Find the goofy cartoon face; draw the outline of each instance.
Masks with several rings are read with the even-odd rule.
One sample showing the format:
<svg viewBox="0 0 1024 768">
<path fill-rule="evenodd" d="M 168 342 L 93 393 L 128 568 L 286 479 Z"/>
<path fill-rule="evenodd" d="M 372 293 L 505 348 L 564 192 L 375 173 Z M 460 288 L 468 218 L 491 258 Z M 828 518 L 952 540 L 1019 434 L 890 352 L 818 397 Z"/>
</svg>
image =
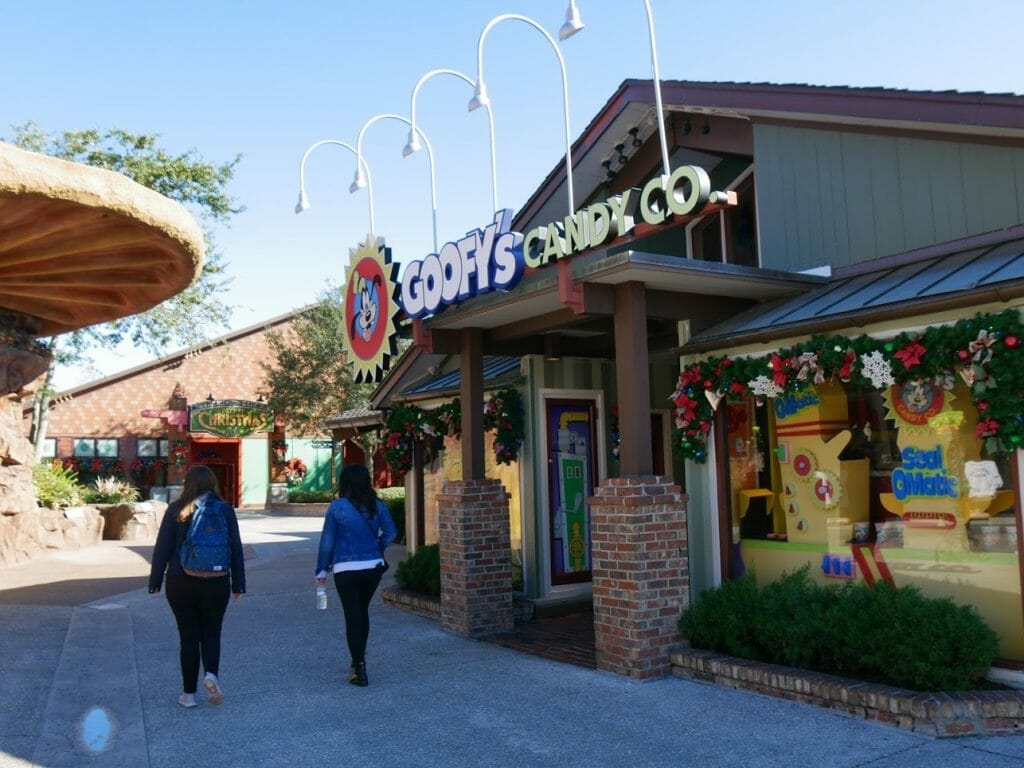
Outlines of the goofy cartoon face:
<svg viewBox="0 0 1024 768">
<path fill-rule="evenodd" d="M 372 281 L 367 279 L 360 275 L 357 282 L 355 294 L 356 304 L 352 319 L 352 336 L 360 338 L 369 342 L 376 327 L 380 311 L 380 303 L 379 288 L 381 284 L 381 279 L 379 275 L 374 275 Z"/>
</svg>

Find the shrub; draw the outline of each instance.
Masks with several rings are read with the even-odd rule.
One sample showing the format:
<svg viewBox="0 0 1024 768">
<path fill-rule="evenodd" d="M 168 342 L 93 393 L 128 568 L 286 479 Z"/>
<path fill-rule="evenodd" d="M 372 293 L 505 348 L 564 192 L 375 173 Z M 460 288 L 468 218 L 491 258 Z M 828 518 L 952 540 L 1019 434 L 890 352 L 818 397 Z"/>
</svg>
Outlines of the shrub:
<svg viewBox="0 0 1024 768">
<path fill-rule="evenodd" d="M 413 554 L 398 564 L 395 573 L 395 580 L 402 587 L 411 591 L 423 593 L 435 596 L 440 596 L 440 569 L 439 544 L 423 545 Z"/>
<path fill-rule="evenodd" d="M 76 505 L 82 503 L 82 492 L 83 488 L 79 482 L 77 473 L 72 469 L 65 467 L 58 461 L 52 462 L 43 462 L 35 466 L 32 471 L 32 476 L 36 499 L 41 506 L 54 509 Z"/>
<path fill-rule="evenodd" d="M 863 583 L 823 586 L 813 582 L 806 567 L 758 590 L 753 577 L 749 575 L 710 591 L 682 614 L 677 627 L 693 646 L 760 661 L 782 664 L 915 690 L 932 691 L 965 690 L 985 674 L 998 650 L 998 638 L 971 607 L 959 605 L 946 598 L 928 598 L 913 587 L 896 588 L 883 584 L 873 587 Z"/>
<path fill-rule="evenodd" d="M 395 524 L 397 531 L 396 542 L 405 542 L 405 488 L 400 487 L 382 488 L 377 491 L 379 497 L 384 501 Z"/>
<path fill-rule="evenodd" d="M 113 477 L 103 477 L 95 479 L 93 488 L 87 488 L 83 494 L 84 500 L 90 504 L 110 504 L 133 503 L 140 499 L 139 490 L 129 483 Z"/>
<path fill-rule="evenodd" d="M 293 491 L 288 491 L 288 503 L 330 503 L 334 498 L 333 492 L 328 490 L 318 491 L 306 491 L 297 490 Z"/>
</svg>

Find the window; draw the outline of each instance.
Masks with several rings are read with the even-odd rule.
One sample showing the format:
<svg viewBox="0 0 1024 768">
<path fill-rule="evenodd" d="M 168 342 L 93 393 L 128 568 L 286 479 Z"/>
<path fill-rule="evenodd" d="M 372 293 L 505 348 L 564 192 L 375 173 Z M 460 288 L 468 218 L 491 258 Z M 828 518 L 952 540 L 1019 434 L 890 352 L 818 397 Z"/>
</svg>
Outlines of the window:
<svg viewBox="0 0 1024 768">
<path fill-rule="evenodd" d="M 76 457 L 94 457 L 96 454 L 95 440 L 90 438 L 79 438 L 74 441 L 73 455 Z"/>
<path fill-rule="evenodd" d="M 169 451 L 169 439 L 158 439 L 158 449 L 157 456 L 163 458 L 167 458 Z"/>
<path fill-rule="evenodd" d="M 737 193 L 737 205 L 719 212 L 691 222 L 687 227 L 690 257 L 696 260 L 719 262 L 754 267 L 758 266 L 756 200 L 753 169 L 751 164 L 726 188 Z"/>
<path fill-rule="evenodd" d="M 57 442 L 56 438 L 46 438 L 43 442 L 42 456 L 48 458 L 52 458 L 57 456 Z"/>
<path fill-rule="evenodd" d="M 143 439 L 141 438 L 137 440 L 137 446 L 136 455 L 140 457 L 156 457 L 158 454 L 158 440 L 154 439 Z"/>
<path fill-rule="evenodd" d="M 110 439 L 96 439 L 96 456 L 104 458 L 114 458 L 119 455 L 118 446 L 118 441 L 116 438 Z"/>
</svg>

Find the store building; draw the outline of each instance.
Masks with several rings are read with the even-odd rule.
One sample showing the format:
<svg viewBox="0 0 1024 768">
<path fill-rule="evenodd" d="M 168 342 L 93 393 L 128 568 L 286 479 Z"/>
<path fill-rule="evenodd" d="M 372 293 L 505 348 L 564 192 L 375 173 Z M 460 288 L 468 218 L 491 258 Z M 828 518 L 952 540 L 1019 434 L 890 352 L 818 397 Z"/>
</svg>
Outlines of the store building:
<svg viewBox="0 0 1024 768">
<path fill-rule="evenodd" d="M 263 365 L 272 361 L 267 333 L 284 332 L 299 312 L 286 314 L 61 393 L 51 403 L 44 455 L 76 469 L 82 482 L 109 475 L 124 477 L 140 488 L 145 498 L 173 499 L 189 465 L 207 463 L 218 477 L 224 497 L 236 506 L 264 506 L 270 501 L 285 501 L 289 490 L 329 490 L 342 458 L 329 438 L 288 433 L 285 423 L 269 410 Z M 289 470 L 288 461 L 299 459 L 306 470 L 300 477 Z M 26 428 L 32 412 L 24 411 Z"/>
<path fill-rule="evenodd" d="M 907 583 L 975 605 L 1000 634 L 1003 657 L 1024 662 L 1016 427 L 990 424 L 991 413 L 1006 404 L 978 385 L 1006 360 L 995 379 L 1016 385 L 1017 315 L 1024 289 L 1024 97 L 828 87 L 676 82 L 662 83 L 672 191 L 664 197 L 652 82 L 625 81 L 573 145 L 576 211 L 566 204 L 566 170 L 557 165 L 508 226 L 496 215 L 490 240 L 522 233 L 525 270 L 479 275 L 479 264 L 500 264 L 499 250 L 474 263 L 425 259 L 402 286 L 416 342 L 375 394 L 374 408 L 413 402 L 422 381 L 455 374 L 461 406 L 461 439 L 448 481 L 423 506 L 436 505 L 437 526 L 423 537 L 442 544 L 442 624 L 470 635 L 510 626 L 512 565 L 521 552 L 524 594 L 533 600 L 588 599 L 593 603 L 599 666 L 640 678 L 666 673 L 678 612 L 702 591 L 751 567 L 766 578 L 807 563 L 822 580 L 857 578 Z M 515 478 L 498 482 L 487 470 L 482 408 L 486 356 L 515 358 L 525 425 Z M 842 359 L 834 370 L 800 355 L 785 351 L 817 334 L 841 337 Z M 944 338 L 961 343 L 948 366 L 912 347 L 912 341 Z M 980 311 L 984 326 L 964 342 L 965 324 Z M 459 270 L 471 276 L 449 291 L 444 281 Z M 432 270 L 441 276 L 439 289 L 415 278 Z M 751 374 L 740 381 L 721 371 L 729 365 Z M 905 381 L 923 358 L 929 374 Z M 851 376 L 842 366 L 848 352 L 856 352 Z M 407 482 L 431 475 L 424 462 Z M 517 529 L 508 497 L 522 510 Z M 843 380 L 880 385 L 869 392 Z"/>
</svg>

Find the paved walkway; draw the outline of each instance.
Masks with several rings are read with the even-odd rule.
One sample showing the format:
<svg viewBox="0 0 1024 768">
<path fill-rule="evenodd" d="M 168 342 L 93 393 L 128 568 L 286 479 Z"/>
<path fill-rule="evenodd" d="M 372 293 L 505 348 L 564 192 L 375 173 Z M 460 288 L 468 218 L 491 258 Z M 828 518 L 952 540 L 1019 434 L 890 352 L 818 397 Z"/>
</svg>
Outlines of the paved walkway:
<svg viewBox="0 0 1024 768">
<path fill-rule="evenodd" d="M 171 768 L 178 766 L 473 766 L 618 767 L 685 766 L 972 767 L 1024 766 L 1024 736 L 938 740 L 788 702 L 671 678 L 643 683 L 444 633 L 434 621 L 377 604 L 373 607 L 368 689 L 347 685 L 342 615 L 334 594 L 328 612 L 316 612 L 312 576 L 318 519 L 241 514 L 243 538 L 250 545 L 249 594 L 227 611 L 221 676 L 227 698 L 222 706 L 178 707 L 177 636 L 165 599 L 145 594 L 148 548 L 113 544 L 48 557 L 0 573 L 0 766 Z"/>
</svg>

